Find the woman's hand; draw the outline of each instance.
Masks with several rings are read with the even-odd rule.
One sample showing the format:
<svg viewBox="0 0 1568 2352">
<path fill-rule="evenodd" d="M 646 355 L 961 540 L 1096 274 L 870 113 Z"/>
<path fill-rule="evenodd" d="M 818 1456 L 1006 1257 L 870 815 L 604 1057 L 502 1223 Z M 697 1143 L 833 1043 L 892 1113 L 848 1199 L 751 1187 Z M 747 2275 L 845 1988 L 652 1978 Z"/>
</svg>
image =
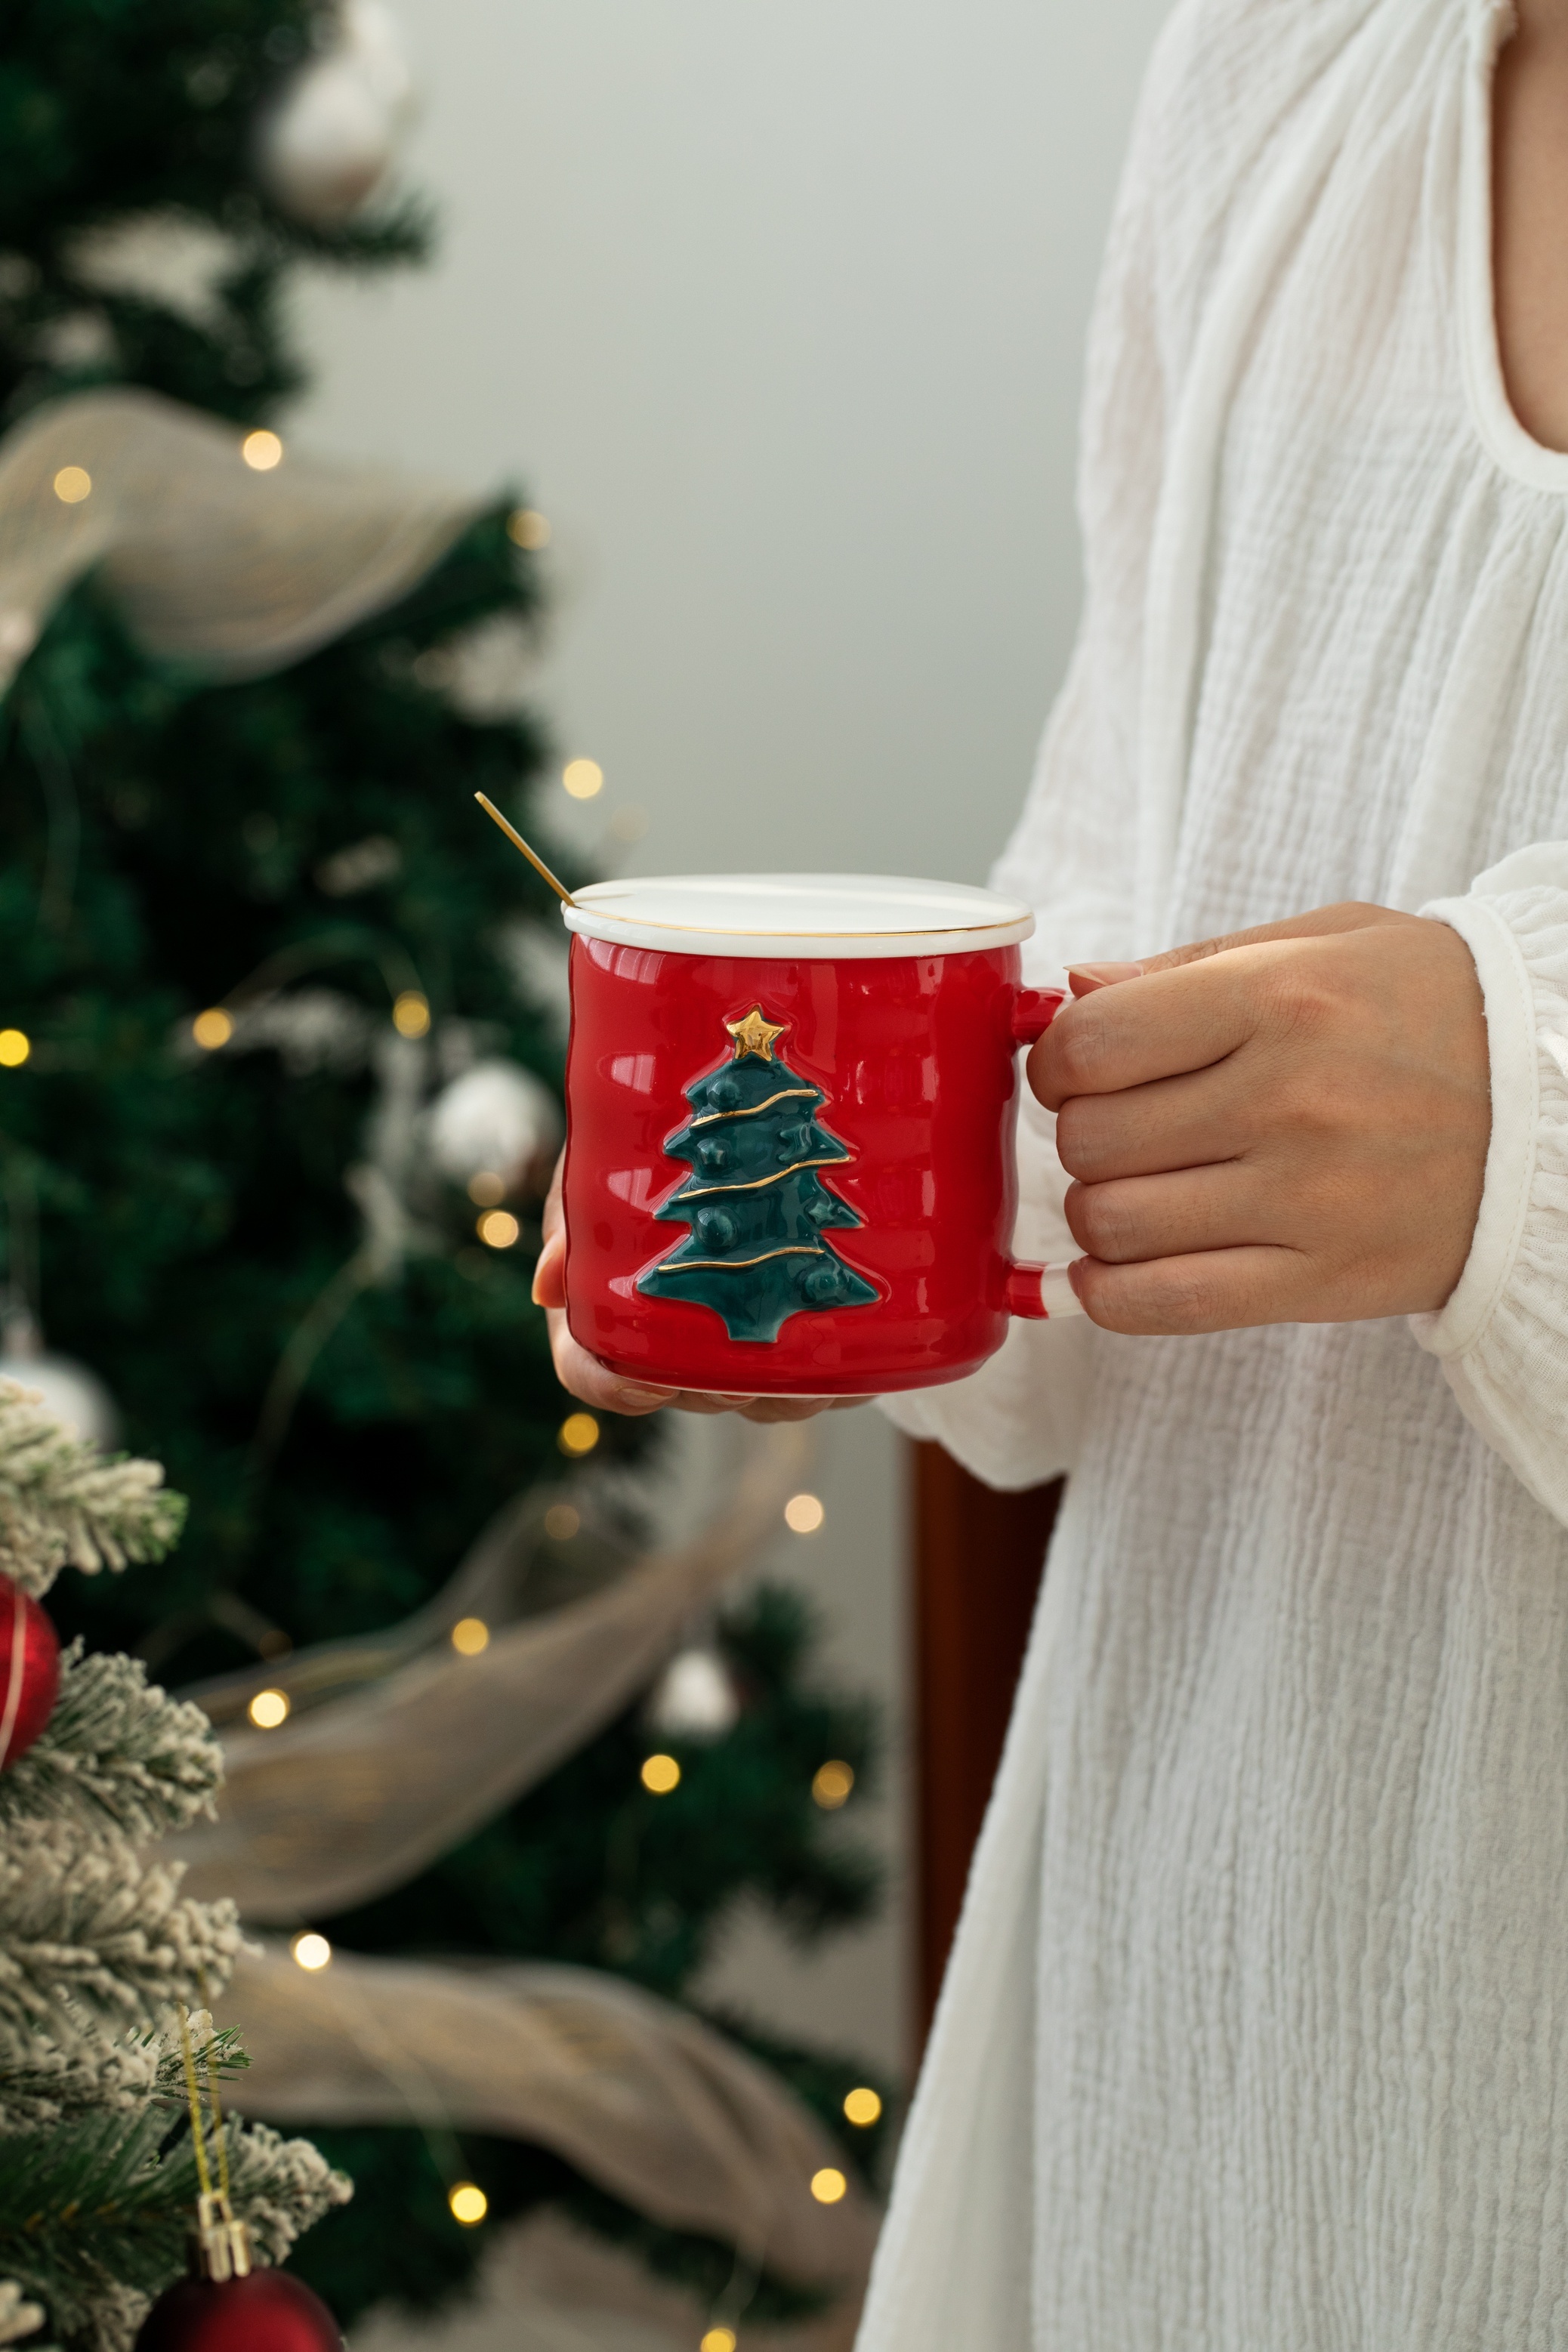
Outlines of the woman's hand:
<svg viewBox="0 0 1568 2352">
<path fill-rule="evenodd" d="M 1058 1153 L 1074 1181 L 1065 1200 L 1068 1223 L 1087 1255 L 1072 1275 L 1087 1313 L 1105 1328 L 1127 1333 L 1190 1333 L 1280 1322 L 1347 1321 L 1440 1308 L 1466 1264 L 1480 1201 L 1490 1125 L 1488 1043 L 1480 987 L 1468 947 L 1447 924 L 1350 903 L 1128 965 L 1087 965 L 1071 975 L 1074 998 L 1031 1051 L 1026 1073 L 1036 1097 L 1058 1115 Z"/>
<path fill-rule="evenodd" d="M 798 1422 L 828 1409 L 844 1409 L 866 1402 L 861 1397 L 825 1398 L 723 1396 L 651 1386 L 631 1381 L 613 1372 L 577 1342 L 568 1329 L 565 1310 L 565 1233 L 562 1197 L 564 1153 L 558 1160 L 543 1211 L 543 1237 L 531 1287 L 535 1303 L 545 1308 L 556 1375 L 566 1391 L 595 1411 L 641 1416 L 671 1405 L 681 1411 L 710 1414 L 734 1411 L 757 1422 Z"/>
</svg>

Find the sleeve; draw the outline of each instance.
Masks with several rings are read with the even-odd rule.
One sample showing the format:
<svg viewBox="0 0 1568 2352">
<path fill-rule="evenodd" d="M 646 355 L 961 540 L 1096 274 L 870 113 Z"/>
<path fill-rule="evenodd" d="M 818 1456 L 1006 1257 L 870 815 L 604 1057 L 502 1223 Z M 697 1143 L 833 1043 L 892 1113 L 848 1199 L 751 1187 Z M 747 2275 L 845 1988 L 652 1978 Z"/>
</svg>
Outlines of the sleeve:
<svg viewBox="0 0 1568 2352">
<path fill-rule="evenodd" d="M 1466 940 L 1475 958 L 1484 998 L 1490 1065 L 1492 1122 L 1480 1208 L 1469 1256 L 1454 1293 L 1440 1312 L 1410 1318 L 1418 1341 L 1437 1357 L 1466 1415 L 1548 1511 L 1568 1525 L 1568 842 L 1521 848 L 1479 877 L 1467 896 L 1431 902 L 1422 912 L 1449 923 Z"/>
<path fill-rule="evenodd" d="M 991 879 L 1037 909 L 1037 934 L 1025 949 L 1025 979 L 1035 986 L 1058 982 L 1067 962 L 1134 952 L 1132 886 L 1137 830 L 1137 744 L 1146 579 L 1163 462 L 1171 334 L 1163 309 L 1172 280 L 1155 244 L 1166 79 L 1157 64 L 1144 94 L 1120 194 L 1091 326 L 1082 417 L 1079 496 L 1086 577 L 1084 616 L 1066 680 L 1047 726 L 1026 807 Z M 1072 1467 L 1079 1447 L 1091 1328 L 1074 1320 L 1014 1323 L 1000 1352 L 969 1380 L 883 1400 L 884 1411 L 908 1434 L 937 1440 L 985 1483 L 1003 1489 L 1028 1486 Z M 1020 1258 L 1061 1260 L 1079 1255 L 1061 1211 L 1068 1181 L 1055 1152 L 1055 1120 L 1025 1090 L 1018 1129 L 1019 1211 L 1013 1244 Z"/>
</svg>

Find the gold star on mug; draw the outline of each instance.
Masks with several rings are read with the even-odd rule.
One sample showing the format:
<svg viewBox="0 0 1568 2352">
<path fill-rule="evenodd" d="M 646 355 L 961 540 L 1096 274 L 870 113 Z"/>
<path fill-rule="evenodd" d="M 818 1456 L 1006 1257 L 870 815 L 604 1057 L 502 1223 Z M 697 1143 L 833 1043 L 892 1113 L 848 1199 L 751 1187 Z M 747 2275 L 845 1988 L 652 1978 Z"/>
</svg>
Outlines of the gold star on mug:
<svg viewBox="0 0 1568 2352">
<path fill-rule="evenodd" d="M 734 1042 L 734 1054 L 737 1060 L 748 1055 L 755 1055 L 767 1061 L 772 1061 L 773 1044 L 788 1024 L 771 1024 L 763 1016 L 760 1006 L 754 1006 L 743 1019 L 736 1022 L 726 1022 L 725 1025 Z"/>
</svg>

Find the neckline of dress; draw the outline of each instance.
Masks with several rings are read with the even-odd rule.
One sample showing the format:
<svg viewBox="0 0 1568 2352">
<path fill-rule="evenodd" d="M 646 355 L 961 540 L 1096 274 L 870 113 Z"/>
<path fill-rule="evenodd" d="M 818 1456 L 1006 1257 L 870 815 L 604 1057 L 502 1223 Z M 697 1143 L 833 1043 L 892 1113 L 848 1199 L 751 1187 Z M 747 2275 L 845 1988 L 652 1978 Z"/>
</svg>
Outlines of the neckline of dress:
<svg viewBox="0 0 1568 2352">
<path fill-rule="evenodd" d="M 1499 52 L 1515 26 L 1510 0 L 1479 0 L 1473 11 L 1468 45 L 1461 138 L 1458 257 L 1459 332 L 1468 407 L 1477 436 L 1498 467 L 1533 490 L 1568 495 L 1568 453 L 1550 449 L 1529 434 L 1514 411 L 1506 390 L 1497 327 L 1493 243 L 1493 85 Z"/>
</svg>

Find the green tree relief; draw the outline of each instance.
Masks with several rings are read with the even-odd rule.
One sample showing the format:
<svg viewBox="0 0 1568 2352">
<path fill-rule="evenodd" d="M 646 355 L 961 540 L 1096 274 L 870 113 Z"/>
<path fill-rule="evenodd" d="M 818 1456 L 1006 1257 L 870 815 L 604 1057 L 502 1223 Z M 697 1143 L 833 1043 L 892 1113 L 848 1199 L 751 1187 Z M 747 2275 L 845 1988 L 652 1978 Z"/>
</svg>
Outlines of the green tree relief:
<svg viewBox="0 0 1568 2352">
<path fill-rule="evenodd" d="M 816 1114 L 827 1097 L 773 1054 L 774 1043 L 787 1024 L 771 1024 L 756 1006 L 742 1021 L 724 1024 L 733 1042 L 733 1059 L 684 1089 L 694 1114 L 663 1146 L 669 1158 L 689 1161 L 692 1172 L 657 1214 L 691 1226 L 687 1239 L 637 1278 L 643 1296 L 694 1302 L 719 1313 L 732 1341 L 772 1342 L 793 1314 L 875 1304 L 879 1293 L 837 1256 L 825 1236 L 828 1228 L 858 1227 L 863 1220 L 824 1184 L 819 1171 L 853 1157 L 847 1147 L 821 1125 Z"/>
</svg>

